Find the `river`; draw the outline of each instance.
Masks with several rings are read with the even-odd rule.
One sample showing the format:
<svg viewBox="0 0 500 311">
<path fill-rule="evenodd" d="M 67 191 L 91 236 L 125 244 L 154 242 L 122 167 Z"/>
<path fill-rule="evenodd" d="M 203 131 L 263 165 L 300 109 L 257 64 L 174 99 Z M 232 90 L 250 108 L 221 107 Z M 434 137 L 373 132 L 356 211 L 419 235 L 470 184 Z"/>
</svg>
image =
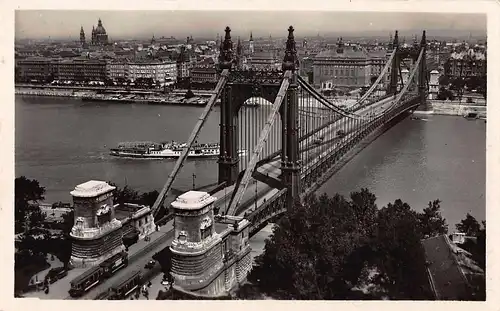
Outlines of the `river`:
<svg viewBox="0 0 500 311">
<path fill-rule="evenodd" d="M 15 175 L 37 179 L 46 189 L 45 202 L 71 201 L 70 191 L 78 184 L 91 179 L 111 181 L 121 186 L 127 185 L 139 191 L 160 190 L 176 162 L 171 160 L 132 160 L 111 158 L 107 150 L 122 141 L 164 141 L 168 140 L 185 141 L 202 111 L 200 107 L 162 106 L 158 105 L 94 103 L 65 98 L 52 98 L 16 96 L 15 165 Z M 400 198 L 419 211 L 431 200 L 438 199 L 442 201 L 442 213 L 450 225 L 450 231 L 454 230 L 454 225 L 469 212 L 479 220 L 485 220 L 486 124 L 482 121 L 468 121 L 461 117 L 447 116 L 427 116 L 422 120 L 406 119 L 385 133 L 353 159 L 330 180 L 322 186 L 319 192 L 332 195 L 338 192 L 346 195 L 365 186 L 378 196 L 377 204 L 381 206 Z M 181 191 L 190 189 L 194 180 L 196 187 L 215 182 L 217 177 L 216 160 L 188 160 L 173 187 Z M 219 107 L 209 117 L 199 137 L 200 142 L 218 141 Z"/>
</svg>

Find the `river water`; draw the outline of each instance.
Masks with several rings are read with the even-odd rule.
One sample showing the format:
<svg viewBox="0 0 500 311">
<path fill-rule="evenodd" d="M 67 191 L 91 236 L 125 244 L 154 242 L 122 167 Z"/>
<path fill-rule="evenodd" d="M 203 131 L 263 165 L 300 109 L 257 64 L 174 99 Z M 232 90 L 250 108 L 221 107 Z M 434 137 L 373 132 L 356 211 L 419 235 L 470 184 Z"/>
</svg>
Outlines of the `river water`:
<svg viewBox="0 0 500 311">
<path fill-rule="evenodd" d="M 111 181 L 121 186 L 127 185 L 139 191 L 160 190 L 176 162 L 169 160 L 132 160 L 112 158 L 108 154 L 108 149 L 123 141 L 185 141 L 202 111 L 200 107 L 163 106 L 132 104 L 113 104 L 84 102 L 73 99 L 16 96 L 15 163 L 16 177 L 23 176 L 36 179 L 46 188 L 46 202 L 71 201 L 70 191 L 78 184 L 93 179 Z M 381 206 L 400 198 L 419 211 L 431 200 L 438 199 L 442 200 L 442 212 L 453 232 L 455 224 L 469 212 L 479 220 L 485 220 L 486 124 L 482 121 L 468 121 L 461 117 L 445 116 L 426 116 L 423 121 L 406 119 L 385 133 L 353 159 L 330 180 L 322 186 L 319 192 L 332 195 L 336 193 L 346 194 L 365 186 L 378 196 L 377 204 Z M 216 160 L 188 160 L 173 187 L 183 192 L 192 188 L 193 181 L 199 186 L 216 182 L 217 176 Z M 219 107 L 209 117 L 199 137 L 200 142 L 218 142 Z M 266 235 L 257 235 L 253 247 L 261 246 Z"/>
</svg>

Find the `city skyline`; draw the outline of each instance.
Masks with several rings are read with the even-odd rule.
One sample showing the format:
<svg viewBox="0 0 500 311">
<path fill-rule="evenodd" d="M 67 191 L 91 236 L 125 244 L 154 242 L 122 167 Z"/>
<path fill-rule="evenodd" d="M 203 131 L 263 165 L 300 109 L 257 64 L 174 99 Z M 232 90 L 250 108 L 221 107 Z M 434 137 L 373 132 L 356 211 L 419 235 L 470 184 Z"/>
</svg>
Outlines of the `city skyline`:
<svg viewBox="0 0 500 311">
<path fill-rule="evenodd" d="M 319 34 L 323 36 L 342 34 L 365 36 L 387 36 L 395 30 L 408 35 L 421 32 L 421 25 L 424 24 L 429 36 L 443 37 L 450 36 L 486 36 L 486 14 L 462 14 L 379 12 L 328 12 L 310 11 L 306 12 L 266 11 L 110 11 L 93 11 L 31 10 L 29 11 L 15 11 L 15 39 L 78 39 L 81 26 L 86 34 L 90 35 L 92 27 L 96 25 L 99 18 L 102 20 L 111 40 L 128 39 L 169 36 L 180 38 L 190 35 L 205 38 L 215 38 L 216 34 L 223 35 L 223 29 L 227 26 L 231 27 L 233 36 L 241 36 L 245 41 L 252 31 L 254 38 L 271 36 L 278 37 L 285 37 L 287 28 L 291 23 L 296 30 L 296 36 L 315 36 Z"/>
</svg>

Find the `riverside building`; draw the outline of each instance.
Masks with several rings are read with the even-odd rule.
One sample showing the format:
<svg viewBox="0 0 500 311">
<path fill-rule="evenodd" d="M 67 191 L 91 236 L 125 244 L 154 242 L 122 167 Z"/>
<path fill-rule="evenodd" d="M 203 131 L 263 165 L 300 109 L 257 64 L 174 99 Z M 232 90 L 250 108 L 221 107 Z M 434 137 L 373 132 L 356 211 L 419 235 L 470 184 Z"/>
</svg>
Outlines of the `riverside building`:
<svg viewBox="0 0 500 311">
<path fill-rule="evenodd" d="M 138 79 L 153 79 L 153 81 L 158 81 L 161 83 L 176 81 L 177 77 L 177 66 L 176 62 L 168 61 L 146 61 L 142 62 L 132 62 L 128 64 L 128 79 L 132 81 L 136 81 Z"/>
<path fill-rule="evenodd" d="M 387 52 L 383 50 L 369 52 L 362 48 L 354 47 L 345 47 L 341 37 L 338 41 L 336 50 L 329 50 L 318 53 L 313 60 L 313 79 L 315 88 L 330 88 L 339 87 L 356 88 L 371 85 L 371 77 L 378 77 L 382 71 L 387 60 Z"/>
</svg>

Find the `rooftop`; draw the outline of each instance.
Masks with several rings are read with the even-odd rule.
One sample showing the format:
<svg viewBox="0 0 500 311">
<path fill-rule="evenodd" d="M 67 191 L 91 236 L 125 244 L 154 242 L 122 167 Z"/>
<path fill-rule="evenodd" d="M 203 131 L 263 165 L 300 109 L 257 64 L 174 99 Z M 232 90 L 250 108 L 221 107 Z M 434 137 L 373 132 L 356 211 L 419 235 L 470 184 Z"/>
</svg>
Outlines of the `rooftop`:
<svg viewBox="0 0 500 311">
<path fill-rule="evenodd" d="M 142 60 L 136 59 L 138 60 L 132 61 L 134 62 L 129 62 L 129 65 L 152 65 L 171 64 L 175 64 L 175 62 L 168 60 L 159 61 L 161 60 L 140 59 Z"/>
<path fill-rule="evenodd" d="M 383 50 L 374 50 L 368 52 L 362 49 L 356 49 L 348 47 L 342 48 L 342 53 L 340 53 L 335 49 L 326 50 L 319 53 L 315 56 L 316 59 L 323 58 L 346 58 L 361 59 L 378 58 L 385 57 L 387 52 Z"/>
<path fill-rule="evenodd" d="M 190 210 L 195 210 L 200 209 L 214 202 L 216 198 L 209 195 L 208 193 L 200 191 L 189 191 L 179 196 L 172 204 L 173 207 L 177 209 Z"/>
<path fill-rule="evenodd" d="M 333 49 L 323 51 L 319 53 L 315 56 L 316 59 L 321 58 L 353 58 L 364 59 L 368 57 L 367 53 L 361 50 L 350 49 L 348 48 L 344 48 L 342 53 L 338 53 L 337 50 Z"/>
<path fill-rule="evenodd" d="M 103 181 L 91 180 L 76 186 L 74 190 L 70 192 L 72 196 L 77 197 L 81 197 L 86 198 L 95 197 L 108 192 L 115 190 L 116 188 Z"/>
<path fill-rule="evenodd" d="M 485 54 L 481 52 L 477 52 L 472 49 L 467 50 L 469 51 L 455 52 L 453 52 L 450 56 L 450 58 L 454 59 L 458 59 L 460 60 L 464 59 L 477 60 L 484 60 L 486 59 L 486 55 Z"/>
<path fill-rule="evenodd" d="M 450 247 L 450 243 L 445 235 L 444 235 L 423 240 L 422 243 L 425 251 L 428 264 L 428 269 L 430 273 L 437 300 L 462 300 L 467 299 L 469 293 L 467 281 L 458 264 Z"/>
</svg>

